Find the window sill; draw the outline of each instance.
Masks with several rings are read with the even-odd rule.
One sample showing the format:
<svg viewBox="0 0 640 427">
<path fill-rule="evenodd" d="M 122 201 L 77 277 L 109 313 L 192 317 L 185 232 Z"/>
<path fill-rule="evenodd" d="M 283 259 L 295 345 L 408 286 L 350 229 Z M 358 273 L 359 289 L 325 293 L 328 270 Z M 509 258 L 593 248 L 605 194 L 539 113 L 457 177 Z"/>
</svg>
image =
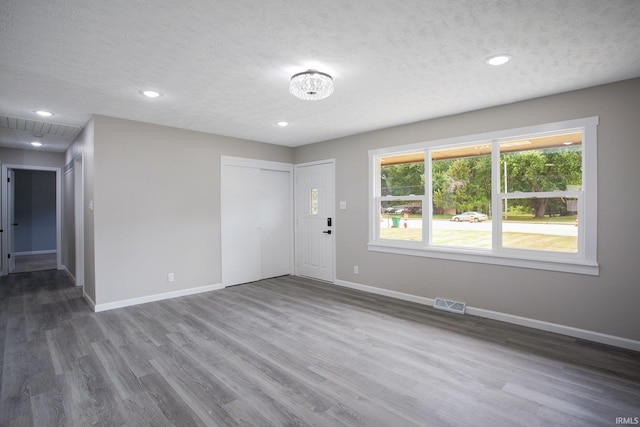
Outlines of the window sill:
<svg viewBox="0 0 640 427">
<path fill-rule="evenodd" d="M 554 259 L 534 258 L 525 258 L 503 254 L 499 255 L 486 251 L 465 250 L 441 248 L 436 249 L 423 247 L 409 247 L 388 242 L 368 242 L 368 250 L 370 251 L 449 260 L 506 266 L 563 272 L 599 276 L 599 264 L 569 258 L 564 259 L 554 254 Z"/>
</svg>

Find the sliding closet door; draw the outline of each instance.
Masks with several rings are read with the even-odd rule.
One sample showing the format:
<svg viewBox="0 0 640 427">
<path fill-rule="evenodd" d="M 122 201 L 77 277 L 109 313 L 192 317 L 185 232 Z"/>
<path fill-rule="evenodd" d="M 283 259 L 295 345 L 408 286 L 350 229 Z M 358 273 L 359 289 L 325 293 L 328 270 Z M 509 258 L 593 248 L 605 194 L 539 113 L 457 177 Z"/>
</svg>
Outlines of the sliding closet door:
<svg viewBox="0 0 640 427">
<path fill-rule="evenodd" d="M 222 218 L 221 228 L 222 250 L 222 281 L 225 286 L 253 281 L 261 279 L 261 247 L 260 226 L 256 216 L 256 201 L 260 199 L 260 169 L 231 166 L 224 166 L 222 181 Z"/>
<path fill-rule="evenodd" d="M 259 162 L 254 165 L 251 161 L 233 158 L 231 160 L 223 158 L 221 184 L 222 285 L 227 286 L 250 282 L 291 273 L 293 252 L 292 193 L 292 172 L 285 170 L 265 169 L 270 162 Z"/>
<path fill-rule="evenodd" d="M 290 188 L 290 173 L 281 171 L 261 170 L 260 178 L 261 196 L 261 202 L 259 207 L 261 222 L 261 239 L 262 251 L 261 256 L 262 278 L 267 278 L 285 275 L 290 273 L 291 246 L 292 220 L 291 193 Z"/>
</svg>

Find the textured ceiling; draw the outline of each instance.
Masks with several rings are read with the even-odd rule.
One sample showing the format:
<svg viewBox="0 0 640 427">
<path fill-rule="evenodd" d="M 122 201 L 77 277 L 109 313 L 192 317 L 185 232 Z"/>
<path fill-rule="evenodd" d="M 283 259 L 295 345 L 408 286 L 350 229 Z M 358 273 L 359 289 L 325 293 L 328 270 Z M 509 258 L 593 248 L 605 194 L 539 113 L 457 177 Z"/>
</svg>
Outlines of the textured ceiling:
<svg viewBox="0 0 640 427">
<path fill-rule="evenodd" d="M 111 1 L 85 0 L 2 0 L 0 15 L 0 116 L 83 127 L 94 113 L 289 146 L 296 146 L 411 122 L 597 85 L 640 76 L 640 0 L 500 0 L 410 0 L 312 1 L 197 0 Z M 313 67 L 334 76 L 335 93 L 322 101 L 300 101 L 287 92 L 290 75 Z M 26 148 L 31 135 L 16 138 L 17 131 L 0 128 L 0 145 Z M 513 60 L 500 68 L 486 65 L 485 58 L 496 53 L 511 53 Z M 69 142 L 43 136 L 46 150 L 62 151 Z M 144 98 L 139 91 L 150 88 L 160 91 L 164 95 L 155 99 Z M 32 113 L 40 108 L 55 112 L 51 119 L 41 119 Z M 274 124 L 281 120 L 291 123 L 284 129 Z"/>
</svg>

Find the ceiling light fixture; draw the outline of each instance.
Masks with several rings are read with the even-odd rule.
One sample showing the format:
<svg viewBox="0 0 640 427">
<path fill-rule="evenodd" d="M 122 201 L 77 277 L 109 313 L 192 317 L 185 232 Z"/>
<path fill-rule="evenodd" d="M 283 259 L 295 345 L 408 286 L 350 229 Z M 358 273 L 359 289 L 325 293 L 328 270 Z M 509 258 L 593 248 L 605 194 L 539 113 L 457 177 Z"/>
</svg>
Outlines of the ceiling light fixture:
<svg viewBox="0 0 640 427">
<path fill-rule="evenodd" d="M 290 93 L 300 99 L 305 100 L 321 100 L 331 95 L 334 90 L 333 81 L 332 77 L 328 74 L 313 70 L 307 70 L 307 71 L 295 74 L 291 77 L 290 84 Z"/>
<path fill-rule="evenodd" d="M 51 112 L 43 110 L 37 110 L 36 113 L 37 114 L 43 117 L 49 117 L 53 115 Z"/>
<path fill-rule="evenodd" d="M 497 66 L 502 65 L 510 61 L 511 59 L 511 55 L 505 54 L 498 54 L 500 55 L 495 55 L 486 59 L 486 63 L 490 65 Z"/>
<path fill-rule="evenodd" d="M 285 127 L 288 126 L 289 123 L 285 121 L 280 121 L 276 123 L 277 125 L 281 127 Z"/>
<path fill-rule="evenodd" d="M 159 92 L 152 90 L 146 90 L 142 91 L 142 94 L 146 96 L 146 97 L 153 98 L 159 97 L 161 95 Z"/>
<path fill-rule="evenodd" d="M 35 141 L 34 141 L 30 143 L 32 146 L 37 147 L 41 147 L 43 144 L 39 142 Z"/>
</svg>

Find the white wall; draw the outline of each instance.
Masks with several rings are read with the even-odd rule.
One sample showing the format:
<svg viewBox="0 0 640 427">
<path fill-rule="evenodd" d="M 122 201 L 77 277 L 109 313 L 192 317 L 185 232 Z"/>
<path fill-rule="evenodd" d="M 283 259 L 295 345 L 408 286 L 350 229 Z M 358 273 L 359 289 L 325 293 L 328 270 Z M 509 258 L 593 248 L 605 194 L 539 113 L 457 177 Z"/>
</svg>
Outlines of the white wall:
<svg viewBox="0 0 640 427">
<path fill-rule="evenodd" d="M 640 227 L 635 213 L 640 211 L 640 169 L 637 164 L 640 159 L 640 78 L 612 84 L 382 130 L 296 148 L 295 163 L 331 158 L 336 158 L 336 201 L 347 200 L 348 210 L 337 210 L 336 227 L 337 251 L 337 279 L 346 281 L 427 298 L 443 297 L 463 301 L 474 307 L 634 340 L 640 340 L 640 264 L 638 254 Z M 367 251 L 368 229 L 368 150 L 371 149 L 579 118 L 599 115 L 598 140 L 598 257 L 601 272 L 599 277 L 405 256 L 371 252 Z M 359 265 L 359 274 L 353 274 L 353 265 Z"/>
</svg>

